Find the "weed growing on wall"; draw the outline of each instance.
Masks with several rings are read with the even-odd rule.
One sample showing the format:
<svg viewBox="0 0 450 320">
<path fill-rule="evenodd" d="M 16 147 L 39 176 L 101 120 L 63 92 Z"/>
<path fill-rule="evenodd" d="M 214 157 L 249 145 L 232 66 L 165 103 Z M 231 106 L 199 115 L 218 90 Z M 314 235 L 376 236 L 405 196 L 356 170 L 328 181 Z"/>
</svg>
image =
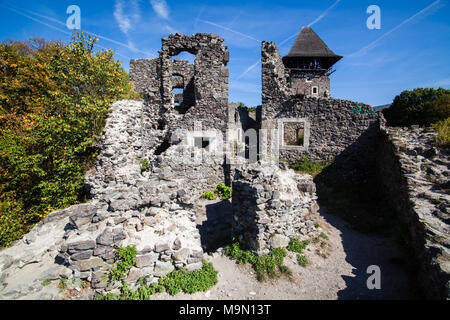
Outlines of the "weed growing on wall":
<svg viewBox="0 0 450 320">
<path fill-rule="evenodd" d="M 232 198 L 232 188 L 227 186 L 223 183 L 222 183 L 220 184 L 219 184 L 214 192 L 208 192 L 204 193 L 201 197 L 201 199 L 214 200 L 219 196 L 224 201 L 228 200 Z"/>
<path fill-rule="evenodd" d="M 118 260 L 116 263 L 115 267 L 111 268 L 110 273 L 110 279 L 114 281 L 119 281 L 126 277 L 129 271 L 136 263 L 134 259 L 136 257 L 137 253 L 136 247 L 129 246 L 124 248 L 120 248 L 117 252 L 118 256 Z"/>
</svg>

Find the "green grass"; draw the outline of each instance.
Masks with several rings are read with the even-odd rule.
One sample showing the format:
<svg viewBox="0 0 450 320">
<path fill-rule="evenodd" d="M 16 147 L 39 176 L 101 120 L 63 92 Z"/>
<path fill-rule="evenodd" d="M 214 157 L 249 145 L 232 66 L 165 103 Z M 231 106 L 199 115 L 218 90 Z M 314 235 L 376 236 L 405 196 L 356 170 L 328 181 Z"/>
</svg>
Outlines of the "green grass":
<svg viewBox="0 0 450 320">
<path fill-rule="evenodd" d="M 208 192 L 204 193 L 201 197 L 201 199 L 214 200 L 219 196 L 223 201 L 228 200 L 232 198 L 232 188 L 227 186 L 223 183 L 222 183 L 217 186 L 217 188 L 213 191 L 215 192 Z"/>
<path fill-rule="evenodd" d="M 300 266 L 305 267 L 310 264 L 306 257 L 302 254 L 303 252 L 307 247 L 310 243 L 308 240 L 300 241 L 299 239 L 295 238 L 291 238 L 289 244 L 287 248 L 289 251 L 297 253 L 297 261 Z"/>
<path fill-rule="evenodd" d="M 66 290 L 68 286 L 67 287 L 67 283 L 68 279 L 63 277 L 59 279 L 61 280 L 60 281 L 58 285 L 58 288 L 63 291 L 64 290 Z"/>
<path fill-rule="evenodd" d="M 319 236 L 320 237 L 326 240 L 328 240 L 329 239 L 327 235 L 326 234 L 322 232 Z"/>
<path fill-rule="evenodd" d="M 45 280 L 42 282 L 42 286 L 45 286 L 43 287 L 50 285 L 51 284 L 51 280 Z"/>
<path fill-rule="evenodd" d="M 232 244 L 226 247 L 225 253 L 240 264 L 246 264 L 248 263 L 252 265 L 257 275 L 257 280 L 261 282 L 265 280 L 267 276 L 272 279 L 280 278 L 278 277 L 282 274 L 290 275 L 289 269 L 285 266 L 283 266 L 284 260 L 287 254 L 286 250 L 282 248 L 273 249 L 269 254 L 262 256 L 258 256 L 247 250 L 241 249 L 239 242 L 235 239 L 233 239 Z"/>
<path fill-rule="evenodd" d="M 228 200 L 232 198 L 232 188 L 227 186 L 223 183 L 222 183 L 218 185 L 215 191 L 216 194 L 220 196 L 222 200 Z"/>
<path fill-rule="evenodd" d="M 141 174 L 145 172 L 148 172 L 150 169 L 150 163 L 149 159 L 145 158 L 147 159 L 140 160 L 141 167 L 140 172 L 141 170 Z"/>
<path fill-rule="evenodd" d="M 310 263 L 304 255 L 298 254 L 297 257 L 297 261 L 300 266 L 305 267 L 310 264 Z"/>
<path fill-rule="evenodd" d="M 201 199 L 214 200 L 216 199 L 216 196 L 214 192 L 208 192 L 204 193 L 201 197 Z"/>
<path fill-rule="evenodd" d="M 433 123 L 433 128 L 436 130 L 438 134 L 435 138 L 435 142 L 437 146 L 445 148 L 449 148 L 450 146 L 450 118 L 446 119 L 438 122 L 434 124 Z"/>
<path fill-rule="evenodd" d="M 207 263 L 203 261 L 202 269 L 190 272 L 185 269 L 175 270 L 166 276 L 159 279 L 157 283 L 147 285 L 147 281 L 148 277 L 143 277 L 138 280 L 136 284 L 139 286 L 135 291 L 131 290 L 126 283 L 122 284 L 120 296 L 109 292 L 105 295 L 96 294 L 93 300 L 150 300 L 152 295 L 157 293 L 166 292 L 170 295 L 173 296 L 181 292 L 188 294 L 192 294 L 198 292 L 205 292 L 215 285 L 216 285 L 218 281 L 217 272 L 211 263 Z"/>
<path fill-rule="evenodd" d="M 324 164 L 317 162 L 315 162 L 309 159 L 308 156 L 304 155 L 301 162 L 292 164 L 290 168 L 298 172 L 306 174 L 310 174 L 311 176 L 315 177 L 323 171 L 328 165 L 329 164 Z"/>
<path fill-rule="evenodd" d="M 287 248 L 289 251 L 301 254 L 306 248 L 309 244 L 310 243 L 308 240 L 300 241 L 300 240 L 296 238 L 292 238 L 291 237 L 290 242 Z"/>
<path fill-rule="evenodd" d="M 203 266 L 201 270 L 190 272 L 184 269 L 174 271 L 167 276 L 160 279 L 158 284 L 165 288 L 165 290 L 169 295 L 173 296 L 182 291 L 183 292 L 188 294 L 192 294 L 196 292 L 205 292 L 216 284 L 217 284 L 218 280 L 217 276 L 218 272 L 213 267 L 212 263 L 207 263 L 203 262 Z"/>
<path fill-rule="evenodd" d="M 116 263 L 115 267 L 111 268 L 110 273 L 110 279 L 114 281 L 119 281 L 126 277 L 129 271 L 136 263 L 133 259 L 136 257 L 137 253 L 136 247 L 132 246 L 127 247 L 118 249 L 117 252 L 118 256 L 118 260 Z"/>
</svg>

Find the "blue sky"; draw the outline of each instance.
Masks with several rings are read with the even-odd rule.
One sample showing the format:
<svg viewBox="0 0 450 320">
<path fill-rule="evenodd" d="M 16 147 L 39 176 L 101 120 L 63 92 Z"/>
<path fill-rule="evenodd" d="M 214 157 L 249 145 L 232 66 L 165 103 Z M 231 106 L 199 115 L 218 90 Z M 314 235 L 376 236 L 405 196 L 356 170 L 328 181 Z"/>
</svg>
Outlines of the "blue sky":
<svg viewBox="0 0 450 320">
<path fill-rule="evenodd" d="M 391 103 L 394 97 L 404 90 L 419 87 L 450 87 L 450 66 L 449 62 L 450 42 L 450 5 L 448 0 L 367 0 L 267 1 L 190 1 L 160 0 L 108 0 L 88 1 L 84 0 L 56 1 L 1 0 L 0 39 L 26 40 L 32 37 L 42 37 L 48 40 L 68 40 L 70 31 L 66 26 L 68 5 L 78 5 L 81 10 L 81 28 L 100 36 L 99 48 L 111 48 L 128 72 L 130 58 L 156 58 L 161 45 L 161 38 L 176 32 L 187 34 L 203 33 L 214 33 L 224 38 L 230 52 L 230 101 L 243 101 L 249 106 L 261 104 L 261 41 L 275 41 L 282 56 L 287 54 L 302 26 L 310 25 L 334 52 L 346 57 L 335 65 L 336 72 L 331 77 L 331 93 L 333 97 L 368 103 L 373 106 Z M 378 5 L 381 10 L 381 30 L 368 30 L 366 23 L 370 15 L 366 11 L 370 5 Z M 181 54 L 179 58 L 193 58 L 186 54 Z"/>
</svg>

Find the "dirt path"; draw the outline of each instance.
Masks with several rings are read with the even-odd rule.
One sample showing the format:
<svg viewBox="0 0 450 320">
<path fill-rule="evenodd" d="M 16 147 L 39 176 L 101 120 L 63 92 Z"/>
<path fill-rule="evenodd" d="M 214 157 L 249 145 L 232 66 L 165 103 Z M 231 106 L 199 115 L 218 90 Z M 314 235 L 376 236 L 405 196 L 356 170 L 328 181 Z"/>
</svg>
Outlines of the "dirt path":
<svg viewBox="0 0 450 320">
<path fill-rule="evenodd" d="M 320 243 L 310 245 L 305 253 L 311 264 L 305 268 L 297 265 L 293 253 L 285 260 L 285 264 L 293 271 L 292 279 L 284 278 L 259 283 L 250 265 L 238 265 L 233 261 L 226 257 L 219 255 L 209 258 L 218 272 L 219 283 L 207 293 L 198 293 L 191 295 L 181 294 L 171 297 L 165 293 L 154 296 L 153 300 L 300 300 L 370 299 L 406 299 L 413 298 L 409 289 L 407 276 L 403 269 L 392 261 L 401 258 L 401 253 L 391 240 L 376 236 L 362 234 L 354 230 L 338 217 L 328 214 L 321 208 L 321 214 L 323 221 L 321 225 L 328 237 L 326 250 L 329 255 L 326 259 L 316 254 L 316 249 L 320 247 Z M 370 274 L 365 273 L 370 265 L 378 265 L 381 270 L 381 290 L 368 290 L 366 283 Z"/>
</svg>

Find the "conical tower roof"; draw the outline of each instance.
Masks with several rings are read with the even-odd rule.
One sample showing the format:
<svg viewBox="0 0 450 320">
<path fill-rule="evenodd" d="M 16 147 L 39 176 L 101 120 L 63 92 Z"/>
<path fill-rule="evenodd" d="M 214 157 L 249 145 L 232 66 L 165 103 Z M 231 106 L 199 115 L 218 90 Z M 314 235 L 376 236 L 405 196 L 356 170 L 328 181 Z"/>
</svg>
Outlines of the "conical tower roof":
<svg viewBox="0 0 450 320">
<path fill-rule="evenodd" d="M 284 63 L 297 59 L 319 59 L 324 63 L 324 67 L 329 68 L 344 57 L 336 55 L 310 27 L 302 27 L 302 28 L 291 49 L 289 53 L 283 59 Z"/>
</svg>

